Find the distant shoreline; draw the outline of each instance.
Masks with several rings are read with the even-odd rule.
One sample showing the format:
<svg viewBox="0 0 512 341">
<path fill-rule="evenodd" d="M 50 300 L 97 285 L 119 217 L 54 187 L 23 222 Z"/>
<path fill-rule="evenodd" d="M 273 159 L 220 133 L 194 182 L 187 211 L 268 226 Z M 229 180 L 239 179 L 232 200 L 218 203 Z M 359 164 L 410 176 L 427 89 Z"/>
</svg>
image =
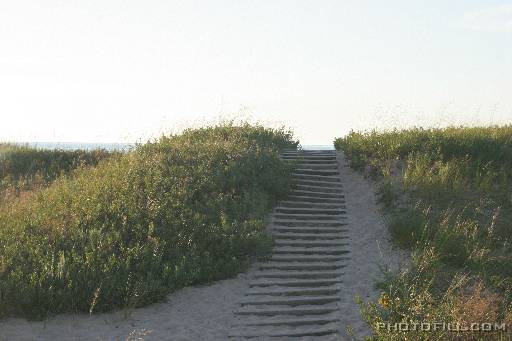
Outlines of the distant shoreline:
<svg viewBox="0 0 512 341">
<path fill-rule="evenodd" d="M 79 149 L 86 150 L 101 149 L 105 149 L 109 151 L 118 150 L 124 151 L 129 149 L 135 145 L 135 143 L 98 143 L 76 142 L 17 142 L 14 144 L 40 149 L 51 149 L 74 150 Z"/>
<path fill-rule="evenodd" d="M 81 149 L 86 150 L 101 149 L 105 149 L 111 151 L 116 150 L 125 151 L 136 145 L 135 143 L 98 143 L 76 142 L 17 142 L 14 144 L 30 146 L 34 148 L 43 149 L 57 149 L 70 150 Z M 334 150 L 334 145 L 311 144 L 309 145 L 303 145 L 302 148 L 307 150 L 310 149 L 323 149 Z"/>
</svg>

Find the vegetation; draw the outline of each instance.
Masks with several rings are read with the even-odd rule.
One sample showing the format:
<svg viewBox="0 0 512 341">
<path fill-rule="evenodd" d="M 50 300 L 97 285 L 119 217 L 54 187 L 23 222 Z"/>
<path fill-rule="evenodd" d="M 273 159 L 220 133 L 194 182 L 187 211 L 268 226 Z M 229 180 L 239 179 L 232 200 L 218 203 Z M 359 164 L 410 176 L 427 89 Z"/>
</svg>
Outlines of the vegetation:
<svg viewBox="0 0 512 341">
<path fill-rule="evenodd" d="M 179 135 L 166 136 L 136 148 L 128 153 L 115 155 L 100 162 L 94 167 L 81 168 L 73 172 L 73 176 L 61 176 L 46 188 L 23 200 L 12 201 L 0 207 L 0 315 L 22 315 L 37 318 L 64 311 L 103 311 L 115 308 L 137 306 L 160 300 L 169 292 L 187 285 L 202 283 L 231 276 L 243 269 L 251 258 L 268 251 L 271 241 L 262 233 L 265 218 L 275 201 L 286 194 L 290 184 L 290 166 L 279 160 L 279 152 L 284 148 L 296 148 L 298 144 L 287 131 L 270 129 L 261 126 L 224 124 L 218 126 L 186 131 Z"/>
<path fill-rule="evenodd" d="M 416 129 L 381 132 L 353 132 L 335 141 L 336 149 L 344 151 L 352 166 L 381 181 L 380 197 L 386 212 L 392 237 L 396 244 L 412 250 L 412 263 L 409 268 L 396 275 L 389 275 L 380 286 L 382 294 L 378 302 L 362 303 L 362 314 L 374 332 L 374 339 L 382 340 L 461 339 L 503 339 L 502 331 L 486 332 L 420 331 L 403 331 L 385 328 L 378 323 L 423 322 L 436 322 L 457 323 L 461 326 L 468 326 L 472 323 L 505 323 L 510 331 L 512 324 L 512 126 L 475 128 Z"/>
<path fill-rule="evenodd" d="M 0 204 L 15 197 L 20 197 L 22 194 L 37 188 L 45 187 L 58 177 L 65 174 L 69 174 L 73 170 L 81 167 L 98 165 L 99 161 L 110 156 L 113 153 L 102 149 L 89 151 L 83 150 L 49 150 L 32 148 L 28 146 L 4 143 L 0 143 Z"/>
</svg>

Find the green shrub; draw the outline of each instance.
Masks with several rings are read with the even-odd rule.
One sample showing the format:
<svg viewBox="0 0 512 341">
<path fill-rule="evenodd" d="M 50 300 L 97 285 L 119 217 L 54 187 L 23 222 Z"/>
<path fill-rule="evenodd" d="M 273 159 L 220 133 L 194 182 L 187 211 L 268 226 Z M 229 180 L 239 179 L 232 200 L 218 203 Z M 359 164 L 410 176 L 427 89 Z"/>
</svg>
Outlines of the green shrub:
<svg viewBox="0 0 512 341">
<path fill-rule="evenodd" d="M 179 135 L 168 136 L 141 146 L 126 154 L 114 156 L 93 167 L 77 170 L 73 177 L 61 177 L 45 190 L 38 191 L 34 197 L 7 205 L 0 213 L 0 315 L 20 314 L 36 318 L 63 311 L 104 311 L 119 307 L 142 305 L 162 299 L 167 293 L 183 286 L 211 281 L 232 276 L 245 267 L 249 258 L 260 254 L 271 245 L 263 232 L 263 221 L 275 201 L 288 192 L 291 169 L 278 158 L 282 148 L 297 148 L 289 132 L 248 125 L 238 126 L 227 124 L 218 126 L 186 131 Z"/>
<path fill-rule="evenodd" d="M 377 194 L 378 194 L 378 200 L 384 207 L 388 209 L 393 207 L 395 204 L 398 196 L 397 192 L 389 178 L 388 178 L 380 184 Z"/>
<path fill-rule="evenodd" d="M 425 215 L 416 208 L 408 208 L 402 211 L 397 211 L 390 215 L 390 218 L 388 223 L 390 232 L 394 242 L 398 245 L 404 248 L 412 248 L 423 236 L 426 223 Z"/>
</svg>

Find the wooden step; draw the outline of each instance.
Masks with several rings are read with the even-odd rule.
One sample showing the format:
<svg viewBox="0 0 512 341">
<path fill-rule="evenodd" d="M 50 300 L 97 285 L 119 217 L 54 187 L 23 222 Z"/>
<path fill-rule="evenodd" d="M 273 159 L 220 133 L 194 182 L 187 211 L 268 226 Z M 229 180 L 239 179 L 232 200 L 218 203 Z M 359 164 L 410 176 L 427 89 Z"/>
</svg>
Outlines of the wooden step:
<svg viewBox="0 0 512 341">
<path fill-rule="evenodd" d="M 294 296 L 288 297 L 272 296 L 250 297 L 243 300 L 239 303 L 243 306 L 246 305 L 288 305 L 292 306 L 303 305 L 316 305 L 330 303 L 339 301 L 340 297 L 336 295 L 321 295 L 319 296 Z"/>
<path fill-rule="evenodd" d="M 288 315 L 292 316 L 297 315 L 301 316 L 304 315 L 318 315 L 329 314 L 335 312 L 339 309 L 336 304 L 327 304 L 320 306 L 315 305 L 309 306 L 283 307 L 267 307 L 263 306 L 251 307 L 245 307 L 235 311 L 235 315 L 252 315 L 263 316 L 284 315 Z"/>
<path fill-rule="evenodd" d="M 339 270 L 313 271 L 300 271 L 296 270 L 292 271 L 277 271 L 273 270 L 271 271 L 259 271 L 253 275 L 254 278 L 275 279 L 288 279 L 292 278 L 299 279 L 310 279 L 333 278 L 337 278 L 343 275 L 343 272 Z"/>
<path fill-rule="evenodd" d="M 288 232 L 301 233 L 309 233 L 313 234 L 320 233 L 344 233 L 348 232 L 348 229 L 341 227 L 321 227 L 313 226 L 309 227 L 299 226 L 282 226 L 270 225 L 270 229 L 276 233 L 284 233 Z"/>
<path fill-rule="evenodd" d="M 290 197 L 295 196 L 303 196 L 313 198 L 317 198 L 338 199 L 343 199 L 345 198 L 344 194 L 338 193 L 333 193 L 317 192 L 309 190 L 296 189 L 292 189 L 290 193 Z"/>
<path fill-rule="evenodd" d="M 274 296 L 302 296 L 307 295 L 311 296 L 330 295 L 336 295 L 340 289 L 335 285 L 330 285 L 332 286 L 327 286 L 311 288 L 298 288 L 278 287 L 278 289 L 262 288 L 254 288 L 248 291 L 245 295 L 252 296 L 259 296 L 263 295 Z"/>
<path fill-rule="evenodd" d="M 336 158 L 332 157 L 328 157 L 328 159 L 306 159 L 298 157 L 292 157 L 282 158 L 281 156 L 281 160 L 283 160 L 286 162 L 300 163 L 313 164 L 338 164 Z"/>
<path fill-rule="evenodd" d="M 331 326 L 315 326 L 308 328 L 302 328 L 298 329 L 291 327 L 289 327 L 270 330 L 262 330 L 260 326 L 249 327 L 245 327 L 239 330 L 240 331 L 235 331 L 229 334 L 229 337 L 233 338 L 238 338 L 243 337 L 247 338 L 270 337 L 283 337 L 292 338 L 315 337 L 335 334 L 338 333 L 338 328 L 335 323 Z"/>
<path fill-rule="evenodd" d="M 322 175 L 301 174 L 299 173 L 292 173 L 292 177 L 295 181 L 298 180 L 302 179 L 307 180 L 316 180 L 324 182 L 342 183 L 341 182 L 340 176 Z"/>
<path fill-rule="evenodd" d="M 342 255 L 307 255 L 287 254 L 282 255 L 274 255 L 271 257 L 271 261 L 274 262 L 319 262 L 319 261 L 328 262 L 345 261 L 350 259 L 349 257 Z"/>
<path fill-rule="evenodd" d="M 293 201 L 285 200 L 279 202 L 279 207 L 288 208 L 299 208 L 322 209 L 345 209 L 346 205 L 343 203 L 315 203 L 311 202 Z"/>
<path fill-rule="evenodd" d="M 343 188 L 343 184 L 340 182 L 332 182 L 317 180 L 309 179 L 311 180 L 305 179 L 294 179 L 292 184 L 320 187 L 336 188 L 340 190 L 344 189 Z"/>
<path fill-rule="evenodd" d="M 317 214 L 332 215 L 336 215 L 345 214 L 346 212 L 344 208 L 334 208 L 306 207 L 289 207 L 277 206 L 274 211 L 279 213 L 300 214 Z"/>
<path fill-rule="evenodd" d="M 341 227 L 347 225 L 346 222 L 340 219 L 331 221 L 325 220 L 311 220 L 303 221 L 292 219 L 273 219 L 272 223 L 276 226 L 282 226 L 305 227 Z M 346 217 L 342 218 L 346 220 Z"/>
<path fill-rule="evenodd" d="M 339 175 L 339 174 L 338 170 L 321 170 L 306 168 L 297 168 L 293 171 L 297 174 L 313 175 L 328 176 L 332 176 Z"/>
<path fill-rule="evenodd" d="M 299 190 L 314 192 L 331 193 L 342 194 L 343 192 L 341 188 L 333 187 L 324 187 L 311 185 L 307 185 L 295 184 L 292 189 Z"/>
<path fill-rule="evenodd" d="M 274 233 L 273 235 L 274 239 L 279 240 L 293 239 L 316 240 L 327 240 L 342 239 L 346 239 L 349 237 L 345 234 L 341 233 Z"/>
<path fill-rule="evenodd" d="M 296 163 L 297 168 L 306 169 L 311 169 L 328 170 L 337 169 L 338 167 L 337 163 L 336 162 L 328 163 L 309 163 L 301 161 L 300 161 Z"/>
<path fill-rule="evenodd" d="M 274 287 L 276 286 L 297 287 L 316 287 L 332 285 L 338 284 L 342 283 L 342 280 L 338 278 L 327 279 L 276 279 L 258 280 L 254 280 L 249 283 L 249 287 L 265 287 L 270 286 Z"/>
<path fill-rule="evenodd" d="M 312 255 L 312 254 L 317 255 L 329 255 L 348 254 L 349 252 L 348 250 L 341 248 L 337 246 L 329 247 L 312 247 L 283 246 L 279 247 L 274 247 L 273 252 L 275 254 L 287 254 L 287 255 L 291 254 Z"/>
<path fill-rule="evenodd" d="M 293 318 L 278 318 L 274 317 L 272 318 L 259 320 L 258 322 L 249 322 L 240 325 L 247 326 L 297 326 L 318 325 L 322 325 L 330 323 L 339 322 L 339 316 L 326 316 L 318 317 L 304 316 Z"/>
<path fill-rule="evenodd" d="M 283 219 L 294 220 L 307 221 L 311 220 L 320 221 L 332 221 L 341 220 L 346 218 L 345 211 L 341 214 L 323 214 L 301 213 L 274 213 L 274 219 Z"/>
<path fill-rule="evenodd" d="M 273 269 L 286 271 L 289 270 L 296 270 L 300 271 L 311 270 L 333 270 L 343 268 L 347 265 L 339 261 L 336 262 L 273 262 L 263 263 L 259 265 L 259 268 L 263 270 L 269 270 Z"/>
</svg>

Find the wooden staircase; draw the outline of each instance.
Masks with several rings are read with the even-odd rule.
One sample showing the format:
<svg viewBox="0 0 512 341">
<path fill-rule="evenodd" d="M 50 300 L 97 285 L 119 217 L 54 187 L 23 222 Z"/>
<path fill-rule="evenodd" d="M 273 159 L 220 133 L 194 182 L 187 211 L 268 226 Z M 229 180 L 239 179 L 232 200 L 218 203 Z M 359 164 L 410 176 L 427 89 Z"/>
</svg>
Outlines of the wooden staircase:
<svg viewBox="0 0 512 341">
<path fill-rule="evenodd" d="M 343 276 L 343 269 L 348 259 L 345 200 L 338 170 L 337 153 L 332 150 L 289 150 L 282 154 L 283 160 L 295 163 L 296 168 L 293 174 L 293 188 L 288 198 L 280 202 L 274 210 L 270 229 L 274 239 L 274 249 L 270 261 L 257 265 L 257 270 L 250 281 L 250 287 L 235 314 L 237 323 L 231 328 L 230 337 L 233 341 L 247 339 L 264 340 L 276 338 L 310 340 L 324 339 L 329 340 L 338 340 L 340 328 L 339 292 Z"/>
</svg>

